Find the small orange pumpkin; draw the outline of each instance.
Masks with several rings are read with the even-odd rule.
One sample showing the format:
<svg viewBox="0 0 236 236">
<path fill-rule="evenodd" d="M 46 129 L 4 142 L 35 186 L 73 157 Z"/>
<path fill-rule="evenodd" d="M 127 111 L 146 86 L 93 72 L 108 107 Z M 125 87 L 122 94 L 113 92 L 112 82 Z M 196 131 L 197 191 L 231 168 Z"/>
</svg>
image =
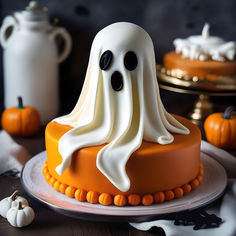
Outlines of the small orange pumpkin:
<svg viewBox="0 0 236 236">
<path fill-rule="evenodd" d="M 196 189 L 199 185 L 200 184 L 197 178 L 195 179 L 190 182 L 191 188 L 192 190 Z"/>
<path fill-rule="evenodd" d="M 236 148 L 236 116 L 235 114 L 231 114 L 235 107 L 231 106 L 224 111 L 224 113 L 214 113 L 208 116 L 204 123 L 204 128 L 207 140 L 214 145 L 221 148 L 228 149 L 232 148 Z"/>
<path fill-rule="evenodd" d="M 182 188 L 178 187 L 173 190 L 175 197 L 176 198 L 181 198 L 183 196 L 184 192 Z"/>
<path fill-rule="evenodd" d="M 75 196 L 76 200 L 81 201 L 79 202 L 83 202 L 86 201 L 86 197 L 87 193 L 85 190 L 81 189 L 77 189 L 75 192 Z"/>
<path fill-rule="evenodd" d="M 166 191 L 164 192 L 165 196 L 165 200 L 168 201 L 172 200 L 172 198 L 173 200 L 175 196 L 173 191 L 171 190 Z"/>
<path fill-rule="evenodd" d="M 104 193 L 100 194 L 100 195 L 98 200 L 100 204 L 107 206 L 112 204 L 113 200 L 111 195 L 107 193 Z"/>
<path fill-rule="evenodd" d="M 183 194 L 189 194 L 187 193 L 191 192 L 192 189 L 190 184 L 186 184 L 182 186 L 183 192 Z"/>
<path fill-rule="evenodd" d="M 127 203 L 127 199 L 125 195 L 119 194 L 117 196 L 116 194 L 113 200 L 115 205 L 121 207 L 126 205 Z"/>
<path fill-rule="evenodd" d="M 152 204 L 154 200 L 152 195 L 151 194 L 147 194 L 143 196 L 142 199 L 142 204 L 146 206 L 151 205 Z"/>
<path fill-rule="evenodd" d="M 97 192 L 93 191 L 88 191 L 90 192 L 87 192 L 86 198 L 88 202 L 94 204 L 98 203 L 99 194 Z"/>
<path fill-rule="evenodd" d="M 156 192 L 154 195 L 154 199 L 156 203 L 161 203 L 165 201 L 165 194 L 162 192 Z"/>
<path fill-rule="evenodd" d="M 4 110 L 3 114 L 2 115 L 1 122 L 2 128 L 12 135 L 25 137 L 26 136 L 31 136 L 37 133 L 40 127 L 40 117 L 38 111 L 34 108 L 29 106 L 23 107 L 23 102 L 21 97 L 18 97 L 18 106 L 16 107 L 12 107 L 8 109 Z"/>
<path fill-rule="evenodd" d="M 76 188 L 72 187 L 73 186 L 69 186 L 65 189 L 65 193 L 68 197 L 73 198 L 75 197 L 75 194 Z"/>
<path fill-rule="evenodd" d="M 141 200 L 141 199 L 140 195 L 136 194 L 130 194 L 128 197 L 128 204 L 131 205 L 136 206 L 140 204 Z"/>
</svg>

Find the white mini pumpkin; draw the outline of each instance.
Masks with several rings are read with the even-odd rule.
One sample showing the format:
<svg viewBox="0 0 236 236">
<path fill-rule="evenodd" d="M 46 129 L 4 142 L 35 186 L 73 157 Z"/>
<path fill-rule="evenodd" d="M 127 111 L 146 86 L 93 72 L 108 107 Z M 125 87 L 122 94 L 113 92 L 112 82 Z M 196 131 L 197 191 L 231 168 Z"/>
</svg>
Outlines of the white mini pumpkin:
<svg viewBox="0 0 236 236">
<path fill-rule="evenodd" d="M 15 227 L 21 227 L 29 225 L 33 220 L 35 215 L 33 210 L 31 207 L 23 205 L 22 204 L 21 202 L 17 202 L 17 206 L 15 206 L 9 209 L 7 213 L 7 219 L 10 224 Z"/>
<path fill-rule="evenodd" d="M 29 205 L 27 200 L 26 199 L 22 197 L 17 195 L 18 193 L 18 191 L 16 191 L 9 197 L 5 198 L 0 201 L 0 215 L 5 218 L 6 218 L 7 213 L 10 208 L 16 206 L 18 201 L 22 202 L 22 205 L 26 205 L 27 207 Z"/>
</svg>

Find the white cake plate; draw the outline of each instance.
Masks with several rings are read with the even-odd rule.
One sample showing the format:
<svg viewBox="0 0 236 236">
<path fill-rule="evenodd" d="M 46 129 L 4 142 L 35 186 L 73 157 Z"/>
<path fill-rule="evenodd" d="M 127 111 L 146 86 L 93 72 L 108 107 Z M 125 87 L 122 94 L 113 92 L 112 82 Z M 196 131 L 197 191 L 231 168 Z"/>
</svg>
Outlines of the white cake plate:
<svg viewBox="0 0 236 236">
<path fill-rule="evenodd" d="M 86 220 L 101 221 L 135 222 L 139 222 L 157 219 L 170 219 L 178 212 L 197 209 L 205 206 L 211 203 L 220 197 L 223 193 L 227 184 L 227 176 L 224 168 L 215 160 L 203 153 L 201 153 L 201 160 L 204 166 L 204 175 L 202 183 L 200 184 L 198 188 L 181 198 L 159 204 L 154 204 L 150 206 L 129 206 L 123 207 L 109 206 L 105 206 L 98 204 L 92 204 L 85 202 L 80 202 L 65 195 L 57 191 L 46 182 L 42 173 L 42 169 L 43 165 L 46 160 L 46 151 L 44 151 L 35 156 L 27 162 L 22 172 L 21 179 L 23 187 L 28 194 L 42 203 L 59 213 L 69 216 Z"/>
</svg>

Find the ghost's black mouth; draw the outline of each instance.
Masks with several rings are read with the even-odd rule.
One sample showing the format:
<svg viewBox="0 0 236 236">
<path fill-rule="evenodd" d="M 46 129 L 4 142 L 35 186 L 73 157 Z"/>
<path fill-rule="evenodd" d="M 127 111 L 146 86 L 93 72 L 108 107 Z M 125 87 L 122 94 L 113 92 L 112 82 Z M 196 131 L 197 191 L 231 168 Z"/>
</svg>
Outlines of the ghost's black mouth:
<svg viewBox="0 0 236 236">
<path fill-rule="evenodd" d="M 122 75 L 119 71 L 115 71 L 115 73 L 114 71 L 111 77 L 111 84 L 114 91 L 118 91 L 122 90 L 123 86 L 123 80 Z"/>
</svg>

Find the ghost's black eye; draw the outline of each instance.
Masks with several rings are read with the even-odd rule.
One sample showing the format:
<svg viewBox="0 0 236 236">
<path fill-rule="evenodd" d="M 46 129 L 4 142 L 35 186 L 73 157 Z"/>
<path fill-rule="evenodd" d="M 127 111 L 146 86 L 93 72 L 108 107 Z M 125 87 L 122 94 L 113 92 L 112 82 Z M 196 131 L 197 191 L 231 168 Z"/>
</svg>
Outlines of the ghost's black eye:
<svg viewBox="0 0 236 236">
<path fill-rule="evenodd" d="M 102 55 L 100 59 L 100 61 L 99 65 L 102 70 L 107 70 L 111 64 L 113 55 L 112 56 L 112 52 L 110 50 L 106 50 L 108 51 L 105 51 Z"/>
<path fill-rule="evenodd" d="M 131 71 L 135 69 L 137 66 L 138 62 L 136 54 L 132 51 L 128 51 L 125 55 L 124 60 L 124 64 L 127 70 Z"/>
</svg>

